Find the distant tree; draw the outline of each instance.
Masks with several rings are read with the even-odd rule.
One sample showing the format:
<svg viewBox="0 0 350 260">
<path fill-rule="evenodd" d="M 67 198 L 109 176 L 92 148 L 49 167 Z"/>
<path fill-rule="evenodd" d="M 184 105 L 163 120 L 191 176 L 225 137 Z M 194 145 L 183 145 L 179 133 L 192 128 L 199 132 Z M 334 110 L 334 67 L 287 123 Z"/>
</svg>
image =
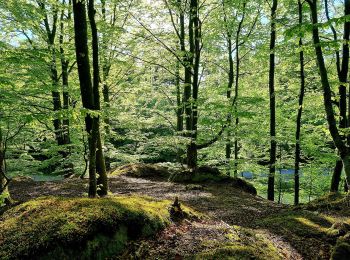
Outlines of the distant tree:
<svg viewBox="0 0 350 260">
<path fill-rule="evenodd" d="M 276 163 L 276 152 L 277 148 L 276 135 L 276 109 L 275 78 L 275 54 L 276 32 L 276 18 L 277 0 L 272 1 L 270 21 L 271 25 L 270 38 L 270 53 L 269 76 L 269 88 L 270 110 L 270 161 L 269 166 L 268 189 L 268 199 L 274 201 L 274 190 Z"/>
</svg>

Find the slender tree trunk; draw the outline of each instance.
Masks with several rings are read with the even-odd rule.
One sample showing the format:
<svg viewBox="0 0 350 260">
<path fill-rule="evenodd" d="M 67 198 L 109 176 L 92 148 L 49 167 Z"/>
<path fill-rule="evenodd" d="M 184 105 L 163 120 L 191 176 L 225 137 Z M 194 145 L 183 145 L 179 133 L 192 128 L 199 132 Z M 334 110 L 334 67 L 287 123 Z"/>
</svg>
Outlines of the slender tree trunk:
<svg viewBox="0 0 350 260">
<path fill-rule="evenodd" d="M 268 189 L 268 199 L 274 201 L 274 189 L 275 175 L 276 153 L 276 133 L 275 102 L 275 52 L 276 30 L 276 24 L 275 20 L 276 18 L 277 0 L 273 0 L 273 3 L 271 9 L 271 23 L 270 46 L 270 54 L 269 77 L 269 85 L 270 107 L 270 162 L 269 166 Z"/>
<path fill-rule="evenodd" d="M 230 34 L 228 27 L 227 29 L 227 34 L 228 54 L 229 68 L 228 79 L 227 98 L 229 102 L 230 106 L 231 105 L 232 97 L 232 89 L 234 81 L 234 64 L 232 54 L 233 50 L 232 49 L 232 45 L 231 32 Z M 230 130 L 228 130 L 227 133 L 227 140 L 225 146 L 226 155 L 227 167 L 227 174 L 230 175 L 231 167 L 231 145 L 232 147 Z M 227 124 L 231 126 L 232 116 L 230 112 L 228 116 L 228 120 Z"/>
<path fill-rule="evenodd" d="M 72 142 L 70 140 L 69 121 L 68 115 L 69 103 L 69 93 L 68 89 L 69 79 L 69 70 L 68 72 L 69 61 L 66 59 L 65 54 L 63 47 L 64 35 L 64 10 L 62 10 L 60 20 L 60 34 L 59 38 L 60 50 L 60 57 L 62 74 L 63 102 L 63 106 L 62 108 L 66 111 L 66 115 L 62 121 L 62 139 L 63 145 L 68 145 Z M 66 175 L 70 175 L 74 173 L 74 167 L 72 163 L 68 163 L 64 162 L 64 169 Z M 63 151 L 62 150 L 62 155 L 64 159 L 68 158 L 70 155 L 70 147 L 65 147 Z M 70 11 L 68 11 L 68 21 L 71 17 Z M 69 7 L 70 5 L 72 3 L 69 3 Z M 65 1 L 62 2 L 65 4 Z"/>
<path fill-rule="evenodd" d="M 300 50 L 299 54 L 300 74 L 300 86 L 298 106 L 298 110 L 297 114 L 295 140 L 296 140 L 295 149 L 295 162 L 294 185 L 294 204 L 297 205 L 299 204 L 299 194 L 300 186 L 299 182 L 300 162 L 300 153 L 301 151 L 300 142 L 301 120 L 303 108 L 303 102 L 305 90 L 305 84 L 304 61 L 304 55 L 302 37 L 299 37 L 299 46 Z M 301 0 L 298 0 L 299 25 L 302 25 L 303 21 L 302 5 Z"/>
<path fill-rule="evenodd" d="M 231 29 L 228 24 L 227 17 L 225 10 L 225 1 L 223 0 L 222 2 L 224 18 L 224 21 L 226 29 L 226 39 L 227 43 L 228 59 L 229 68 L 228 75 L 227 98 L 229 102 L 230 107 L 231 106 L 232 96 L 232 92 L 234 81 L 234 63 L 233 59 L 232 34 L 230 29 Z M 228 175 L 230 176 L 231 172 L 231 154 L 232 150 L 231 133 L 230 129 L 228 129 L 226 138 L 225 151 L 225 155 L 227 164 L 227 168 L 226 170 Z M 227 122 L 228 126 L 231 126 L 232 120 L 232 115 L 230 111 L 228 115 Z"/>
<path fill-rule="evenodd" d="M 78 72 L 80 84 L 80 88 L 83 106 L 85 109 L 94 110 L 94 97 L 93 88 L 91 80 L 90 66 L 88 48 L 88 42 L 87 29 L 86 14 L 85 1 L 77 0 L 73 0 L 74 23 L 76 56 L 78 68 Z M 97 140 L 98 128 L 96 120 L 87 112 L 85 119 L 86 130 L 88 134 L 89 154 L 89 197 L 95 197 L 97 192 L 96 177 L 96 156 Z"/>
<path fill-rule="evenodd" d="M 181 93 L 180 74 L 180 65 L 178 61 L 176 64 L 176 71 L 175 80 L 176 92 L 177 110 L 176 109 L 177 120 L 176 129 L 179 134 L 182 134 L 183 128 L 183 106 L 181 100 Z"/>
<path fill-rule="evenodd" d="M 52 95 L 53 109 L 54 112 L 59 112 L 62 108 L 60 93 L 58 90 L 59 82 L 56 62 L 55 51 L 53 46 L 50 47 L 50 48 L 52 52 L 52 58 L 50 67 L 51 73 L 51 79 L 53 87 L 51 94 Z M 53 119 L 53 122 L 56 140 L 58 145 L 63 145 L 64 143 L 62 127 L 62 122 L 55 114 L 55 119 Z"/>
<path fill-rule="evenodd" d="M 191 107 L 192 105 L 190 120 L 191 135 L 191 139 L 190 143 L 187 148 L 187 165 L 192 171 L 196 171 L 197 167 L 197 142 L 196 144 L 197 136 L 198 110 L 198 105 L 197 103 L 198 99 L 199 77 L 199 68 L 201 48 L 200 43 L 201 35 L 200 28 L 200 24 L 198 14 L 198 0 L 191 0 L 190 7 L 190 20 L 189 33 L 190 53 L 194 54 L 191 58 L 193 66 L 192 74 L 192 98 Z"/>
<path fill-rule="evenodd" d="M 107 82 L 109 75 L 111 65 L 109 63 L 107 56 L 108 56 L 107 51 L 107 35 L 106 33 L 102 33 L 102 46 L 101 50 L 102 56 L 102 73 L 103 87 L 102 85 L 103 100 L 105 107 L 106 110 L 108 111 L 110 107 L 110 88 Z M 106 136 L 108 136 L 110 132 L 110 119 L 107 112 L 104 116 L 104 120 L 105 126 Z M 105 23 L 109 22 L 107 21 L 106 12 L 106 2 L 105 0 L 101 0 L 102 10 L 102 19 Z M 110 168 L 109 165 L 108 163 L 108 168 Z"/>
<path fill-rule="evenodd" d="M 239 85 L 240 63 L 240 36 L 243 24 L 245 17 L 246 3 L 243 3 L 243 10 L 242 17 L 239 23 L 238 28 L 236 32 L 236 37 L 235 41 L 236 49 L 236 62 L 235 83 L 235 100 L 234 104 L 235 128 L 234 151 L 234 177 L 238 177 L 238 160 L 239 154 L 238 135 L 238 131 L 239 121 L 237 105 L 238 99 L 239 89 Z"/>
<path fill-rule="evenodd" d="M 196 162 L 195 163 L 196 155 L 192 153 L 194 152 L 194 144 L 192 138 L 193 134 L 192 133 L 192 104 L 193 100 L 191 100 L 192 94 L 191 95 L 192 89 L 192 73 L 194 52 L 193 31 L 193 19 L 192 14 L 190 16 L 188 29 L 189 31 L 189 51 L 186 51 L 184 61 L 185 71 L 184 88 L 183 101 L 185 113 L 185 120 L 186 132 L 185 136 L 190 138 L 190 144 L 187 145 L 187 155 L 186 162 L 187 160 L 187 165 L 190 169 L 194 169 Z M 184 17 L 180 15 L 180 23 L 182 27 L 181 30 L 185 30 L 184 23 Z M 181 32 L 182 35 L 185 36 L 184 32 Z M 192 13 L 193 11 L 189 12 Z"/>
<path fill-rule="evenodd" d="M 93 70 L 93 90 L 94 104 L 95 110 L 100 111 L 101 107 L 100 106 L 99 81 L 100 81 L 99 66 L 99 59 L 98 36 L 96 23 L 95 18 L 94 0 L 89 0 L 88 9 L 88 13 L 92 35 Z M 96 170 L 98 175 L 97 184 L 99 186 L 98 193 L 101 197 L 107 195 L 108 189 L 108 185 L 106 169 L 101 137 L 99 126 L 100 117 L 98 116 L 93 119 L 96 120 L 96 132 L 97 130 L 96 137 L 97 142 L 96 163 Z"/>
<path fill-rule="evenodd" d="M 5 151 L 3 141 L 2 129 L 0 127 L 0 195 L 5 191 L 6 187 L 5 188 L 6 183 L 5 172 Z"/>
</svg>

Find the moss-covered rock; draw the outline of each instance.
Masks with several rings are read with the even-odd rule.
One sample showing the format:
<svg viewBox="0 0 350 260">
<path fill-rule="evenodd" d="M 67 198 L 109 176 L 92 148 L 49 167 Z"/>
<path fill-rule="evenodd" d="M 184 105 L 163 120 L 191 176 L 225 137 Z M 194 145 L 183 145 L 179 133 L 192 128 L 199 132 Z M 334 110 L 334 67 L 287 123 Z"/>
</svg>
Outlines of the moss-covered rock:
<svg viewBox="0 0 350 260">
<path fill-rule="evenodd" d="M 45 197 L 26 202 L 5 212 L 0 221 L 0 259 L 21 259 L 26 258 L 49 259 L 91 259 L 102 259 L 113 256 L 121 252 L 128 240 L 151 235 L 164 227 L 170 221 L 169 208 L 171 201 L 156 201 L 147 197 L 125 196 L 127 197 L 99 198 L 101 199 Z M 183 210 L 190 211 L 185 206 Z"/>
<path fill-rule="evenodd" d="M 114 170 L 111 174 L 112 176 L 127 175 L 125 176 L 136 177 L 166 177 L 166 178 L 170 176 L 170 173 L 167 168 L 154 164 L 136 163 L 134 164 L 130 164 L 124 165 Z"/>
<path fill-rule="evenodd" d="M 168 167 L 164 167 L 160 165 L 154 164 L 137 163 L 135 164 L 130 164 L 122 166 L 118 168 L 111 173 L 111 176 L 118 176 L 122 175 L 139 178 L 146 178 L 155 177 L 166 178 L 169 182 L 186 183 L 222 183 L 230 185 L 238 189 L 240 189 L 256 196 L 257 192 L 254 186 L 246 181 L 240 178 L 234 178 L 223 174 L 216 168 L 211 167 L 207 166 L 202 166 L 198 168 L 196 172 L 193 172 L 188 169 L 184 168 L 178 168 L 171 169 Z"/>
<path fill-rule="evenodd" d="M 236 178 L 232 177 L 222 174 L 215 174 L 204 172 L 197 172 L 193 173 L 188 171 L 178 172 L 172 173 L 170 177 L 169 176 L 169 181 L 181 183 L 221 183 L 230 185 L 245 192 L 255 195 L 257 195 L 257 190 L 253 185 L 246 181 L 240 178 Z"/>
</svg>

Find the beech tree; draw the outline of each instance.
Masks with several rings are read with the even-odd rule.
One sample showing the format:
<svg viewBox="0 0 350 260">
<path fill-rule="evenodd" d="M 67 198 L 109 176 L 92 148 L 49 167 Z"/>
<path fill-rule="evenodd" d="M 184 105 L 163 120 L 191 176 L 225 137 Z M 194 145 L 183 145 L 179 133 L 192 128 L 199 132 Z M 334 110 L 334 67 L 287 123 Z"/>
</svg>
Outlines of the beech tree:
<svg viewBox="0 0 350 260">
<path fill-rule="evenodd" d="M 331 86 L 329 81 L 327 69 L 325 64 L 324 57 L 319 34 L 318 23 L 318 17 L 317 0 L 307 0 L 309 5 L 313 24 L 313 28 L 312 33 L 314 46 L 317 59 L 317 63 L 321 79 L 323 90 L 324 104 L 327 117 L 328 127 L 334 143 L 338 150 L 343 163 L 344 170 L 346 175 L 347 186 L 349 186 L 350 180 L 350 151 L 346 143 L 346 139 L 342 137 L 342 135 L 337 125 L 333 106 Z M 348 54 L 349 50 L 347 40 L 343 46 L 345 49 L 345 63 L 343 60 L 343 65 L 347 72 L 343 72 L 346 78 L 341 78 L 340 90 L 342 91 L 345 87 L 343 83 L 347 81 L 347 75 L 348 61 L 349 57 Z M 350 2 L 345 0 L 345 12 L 349 14 L 350 6 Z M 344 34 L 345 39 L 348 39 L 349 35 L 348 26 L 349 26 L 346 22 L 344 27 L 348 32 Z M 345 121 L 346 117 L 341 119 Z"/>
<path fill-rule="evenodd" d="M 89 197 L 95 197 L 97 192 L 97 183 L 101 185 L 99 195 L 106 195 L 108 190 L 107 185 L 107 179 L 103 154 L 101 137 L 99 127 L 99 117 L 98 113 L 100 109 L 99 80 L 98 49 L 97 30 L 94 18 L 94 2 L 90 0 L 89 3 L 89 15 L 92 33 L 93 57 L 93 84 L 91 80 L 88 44 L 86 12 L 85 1 L 81 1 L 73 0 L 74 22 L 75 39 L 76 51 L 76 55 L 80 85 L 81 95 L 84 108 L 87 109 L 85 120 L 86 130 L 88 134 L 89 150 Z M 96 172 L 98 175 L 99 182 L 96 181 Z"/>
</svg>

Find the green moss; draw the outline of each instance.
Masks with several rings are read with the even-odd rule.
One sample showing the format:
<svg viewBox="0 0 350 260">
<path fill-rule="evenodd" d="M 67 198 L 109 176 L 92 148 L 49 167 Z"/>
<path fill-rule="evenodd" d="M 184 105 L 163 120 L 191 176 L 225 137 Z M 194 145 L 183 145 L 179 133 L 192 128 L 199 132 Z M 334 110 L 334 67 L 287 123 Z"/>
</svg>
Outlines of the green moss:
<svg viewBox="0 0 350 260">
<path fill-rule="evenodd" d="M 349 198 L 346 194 L 334 192 L 331 192 L 327 194 L 315 200 L 314 200 L 307 204 L 303 205 L 303 208 L 310 210 L 325 211 L 341 211 L 342 214 L 350 214 L 350 210 L 348 206 L 349 204 Z"/>
<path fill-rule="evenodd" d="M 170 176 L 170 172 L 164 167 L 158 165 L 152 164 L 138 163 L 134 163 L 136 164 L 130 164 L 124 165 L 114 170 L 111 174 L 111 176 L 117 176 L 124 175 L 134 177 L 164 177 L 166 178 Z"/>
<path fill-rule="evenodd" d="M 237 226 L 234 226 L 234 232 L 230 232 L 224 236 L 230 241 L 221 244 L 214 241 L 206 241 L 205 245 L 211 249 L 200 253 L 195 256 L 195 259 L 273 259 L 282 259 L 276 247 L 262 235 L 251 230 Z"/>
<path fill-rule="evenodd" d="M 290 211 L 275 215 L 258 222 L 260 225 L 268 227 L 278 233 L 282 233 L 287 234 L 291 233 L 294 235 L 302 237 L 319 237 L 326 236 L 333 223 L 331 219 L 324 215 L 314 213 L 305 211 Z"/>
<path fill-rule="evenodd" d="M 33 257 L 51 259 L 74 258 L 75 254 L 84 254 L 83 258 L 103 258 L 118 253 L 124 246 L 127 240 L 152 235 L 169 223 L 170 219 L 168 208 L 172 202 L 166 200 L 162 201 L 156 201 L 146 197 L 126 196 L 128 197 L 99 198 L 101 199 L 45 197 L 30 201 L 15 207 L 5 212 L 0 223 L 0 259 L 28 258 Z M 184 208 L 190 213 L 190 208 Z"/>
<path fill-rule="evenodd" d="M 244 180 L 240 178 L 236 178 L 228 176 L 223 174 L 219 174 L 215 173 L 216 174 L 205 172 L 200 172 L 192 173 L 188 171 L 184 171 L 180 172 L 176 172 L 172 174 L 169 178 L 169 181 L 181 183 L 223 183 L 228 184 L 238 189 L 240 189 L 251 194 L 256 195 L 257 191 L 253 185 Z"/>
</svg>

